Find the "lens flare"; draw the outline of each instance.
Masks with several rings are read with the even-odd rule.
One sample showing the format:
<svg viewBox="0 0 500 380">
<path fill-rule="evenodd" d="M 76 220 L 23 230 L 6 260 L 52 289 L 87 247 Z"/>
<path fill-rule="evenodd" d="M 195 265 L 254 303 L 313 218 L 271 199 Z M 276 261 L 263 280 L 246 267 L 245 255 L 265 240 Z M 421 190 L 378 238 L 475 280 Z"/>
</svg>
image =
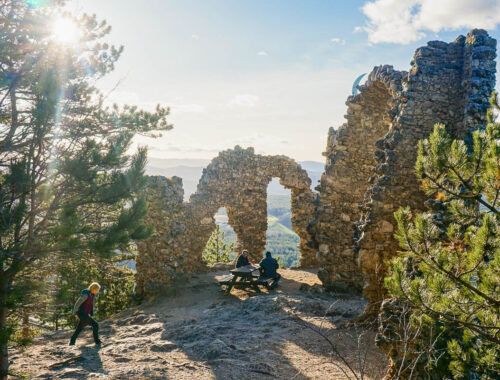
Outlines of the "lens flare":
<svg viewBox="0 0 500 380">
<path fill-rule="evenodd" d="M 48 0 L 27 0 L 27 4 L 31 7 L 33 8 L 37 8 L 45 6 L 50 1 Z"/>
<path fill-rule="evenodd" d="M 54 21 L 52 30 L 53 32 L 54 39 L 62 43 L 70 43 L 77 42 L 80 36 L 80 31 L 77 25 L 71 20 L 67 18 L 59 18 Z"/>
</svg>

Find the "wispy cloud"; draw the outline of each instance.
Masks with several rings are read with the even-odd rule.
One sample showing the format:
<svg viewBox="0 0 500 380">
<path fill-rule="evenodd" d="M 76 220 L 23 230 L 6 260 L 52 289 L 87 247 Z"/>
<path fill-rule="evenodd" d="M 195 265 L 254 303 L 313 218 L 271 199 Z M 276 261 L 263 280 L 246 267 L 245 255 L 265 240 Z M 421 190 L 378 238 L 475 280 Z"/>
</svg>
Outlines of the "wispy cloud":
<svg viewBox="0 0 500 380">
<path fill-rule="evenodd" d="M 438 33 L 443 30 L 457 30 L 463 28 L 475 28 L 494 29 L 500 22 L 500 0 L 413 0 L 373 0 L 365 3 L 361 10 L 368 19 L 365 25 L 354 29 L 357 31 L 362 30 L 367 32 L 370 43 L 380 43 L 384 42 L 406 44 L 416 41 L 426 36 L 428 32 Z"/>
<path fill-rule="evenodd" d="M 171 107 L 172 111 L 168 121 L 173 124 L 174 129 L 163 134 L 162 138 L 154 139 L 136 136 L 137 145 L 149 145 L 151 157 L 166 158 L 213 158 L 219 151 L 233 148 L 236 144 L 245 147 L 253 146 L 258 154 L 283 154 L 299 160 L 323 160 L 321 154 L 326 143 L 328 127 L 341 125 L 344 121 L 346 95 L 350 93 L 353 81 L 359 73 L 359 69 L 355 67 L 347 69 L 312 70 L 301 67 L 300 69 L 276 70 L 245 76 L 238 81 L 229 81 L 222 84 L 215 78 L 208 83 L 190 82 L 172 87 L 166 86 L 164 94 L 156 93 L 157 98 L 151 94 L 143 95 L 146 101 L 164 100 L 161 103 Z M 141 101 L 133 92 L 127 95 L 131 104 Z M 332 46 L 328 38 L 323 43 Z"/>
<path fill-rule="evenodd" d="M 240 137 L 233 139 L 227 141 L 229 145 L 253 146 L 270 145 L 268 146 L 277 145 L 285 145 L 291 143 L 282 137 L 269 135 L 266 135 L 259 133 Z"/>
<path fill-rule="evenodd" d="M 251 108 L 256 106 L 259 103 L 260 99 L 258 96 L 249 94 L 236 94 L 227 104 L 227 106 L 232 107 L 247 107 Z"/>
<path fill-rule="evenodd" d="M 169 100 L 160 99 L 156 101 L 142 101 L 137 93 L 132 91 L 119 91 L 115 90 L 108 95 L 106 102 L 109 105 L 116 103 L 121 106 L 126 104 L 131 105 L 135 105 L 144 110 L 149 111 L 154 111 L 159 103 L 162 106 L 171 108 L 171 114 L 186 113 L 200 113 L 205 112 L 207 106 L 196 103 L 192 103 L 180 97 Z"/>
<path fill-rule="evenodd" d="M 265 51 L 260 51 L 256 54 L 259 56 L 268 56 L 268 53 Z"/>
<path fill-rule="evenodd" d="M 222 139 L 216 144 L 209 146 L 202 143 L 192 143 L 190 137 L 177 131 L 176 143 L 158 139 L 157 140 L 144 137 L 136 137 L 132 152 L 138 145 L 147 146 L 151 157 L 161 158 L 172 153 L 183 153 L 185 157 L 197 157 L 201 154 L 207 157 L 212 157 L 216 155 L 221 151 L 234 148 L 237 144 L 245 148 L 250 147 L 256 147 L 257 153 L 264 154 L 269 154 L 269 149 L 277 148 L 278 146 L 285 147 L 289 145 L 290 141 L 279 136 L 267 135 L 260 133 L 242 136 L 235 138 Z M 176 134 L 175 131 L 165 135 L 167 139 L 172 137 L 172 134 Z"/>
<path fill-rule="evenodd" d="M 337 37 L 333 37 L 335 38 L 331 38 L 331 42 L 334 43 L 342 45 L 346 45 L 346 41 L 347 40 L 343 39 Z"/>
</svg>

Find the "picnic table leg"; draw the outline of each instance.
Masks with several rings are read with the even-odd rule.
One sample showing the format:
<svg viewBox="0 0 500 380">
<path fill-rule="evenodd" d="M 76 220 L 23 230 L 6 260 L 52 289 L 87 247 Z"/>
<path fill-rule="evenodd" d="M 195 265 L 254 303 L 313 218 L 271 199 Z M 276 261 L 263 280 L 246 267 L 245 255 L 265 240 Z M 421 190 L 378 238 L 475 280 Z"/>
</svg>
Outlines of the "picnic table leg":
<svg viewBox="0 0 500 380">
<path fill-rule="evenodd" d="M 237 278 L 237 276 L 234 276 L 230 283 L 229 283 L 225 292 L 226 296 L 228 293 L 229 295 L 232 288 L 236 282 Z"/>
</svg>

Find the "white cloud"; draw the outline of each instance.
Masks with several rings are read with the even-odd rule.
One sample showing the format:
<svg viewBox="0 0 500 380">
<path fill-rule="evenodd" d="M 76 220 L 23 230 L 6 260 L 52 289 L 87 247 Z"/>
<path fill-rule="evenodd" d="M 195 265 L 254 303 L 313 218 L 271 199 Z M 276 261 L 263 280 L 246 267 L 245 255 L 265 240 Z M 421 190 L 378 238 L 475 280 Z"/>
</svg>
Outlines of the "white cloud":
<svg viewBox="0 0 500 380">
<path fill-rule="evenodd" d="M 342 45 L 346 45 L 346 40 L 344 39 L 339 38 L 335 37 L 333 38 L 331 38 L 331 42 L 334 43 Z"/>
<path fill-rule="evenodd" d="M 357 27 L 354 31 L 363 30 L 368 33 L 368 38 L 371 43 L 377 43 L 384 42 L 406 44 L 416 41 L 426 36 L 427 32 L 437 33 L 443 30 L 455 30 L 463 28 L 475 28 L 494 29 L 500 22 L 500 0 L 375 0 L 366 3 L 361 9 L 368 19 L 365 27 Z"/>
<path fill-rule="evenodd" d="M 139 136 L 135 139 L 138 145 L 148 145 L 150 149 L 149 157 L 182 159 L 187 158 L 212 159 L 220 151 L 239 145 L 243 147 L 253 146 L 256 152 L 262 154 L 283 154 L 298 160 L 325 160 L 321 154 L 324 150 L 329 126 L 339 127 L 344 121 L 345 99 L 350 94 L 353 80 L 358 76 L 361 69 L 355 64 L 347 68 L 311 69 L 301 66 L 249 74 L 221 83 L 219 78 L 211 78 L 206 81 L 191 81 L 181 78 L 164 86 L 163 90 L 154 92 L 123 86 L 121 97 L 132 104 L 158 101 L 173 108 L 168 120 L 174 126 L 173 130 L 163 133 L 163 137 L 155 139 Z M 328 38 L 324 42 L 327 46 L 332 44 Z"/>
<path fill-rule="evenodd" d="M 260 51 L 256 54 L 259 56 L 268 56 L 268 53 L 265 51 Z"/>
<path fill-rule="evenodd" d="M 191 35 L 191 38 L 194 40 L 198 41 L 200 39 L 199 35 L 195 34 Z"/>
<path fill-rule="evenodd" d="M 249 94 L 236 94 L 227 104 L 227 106 L 232 107 L 247 107 L 251 108 L 256 106 L 260 99 L 258 96 Z"/>
</svg>

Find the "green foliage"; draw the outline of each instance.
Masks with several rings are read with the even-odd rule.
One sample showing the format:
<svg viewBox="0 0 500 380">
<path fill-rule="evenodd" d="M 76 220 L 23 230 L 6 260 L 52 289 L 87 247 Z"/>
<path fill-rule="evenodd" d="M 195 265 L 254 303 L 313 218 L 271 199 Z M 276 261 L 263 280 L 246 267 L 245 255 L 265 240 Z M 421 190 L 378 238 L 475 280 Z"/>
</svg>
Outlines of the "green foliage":
<svg viewBox="0 0 500 380">
<path fill-rule="evenodd" d="M 134 255 L 115 254 L 112 259 L 102 258 L 88 252 L 77 257 L 58 261 L 55 280 L 51 284 L 53 289 L 49 311 L 47 315 L 49 323 L 57 329 L 63 327 L 72 327 L 76 321 L 72 312 L 75 301 L 80 296 L 81 290 L 85 289 L 94 281 L 101 285 L 101 289 L 96 300 L 94 313 L 97 319 L 101 319 L 125 309 L 130 304 L 135 284 L 135 272 L 129 269 L 122 263 L 126 260 L 136 259 Z"/>
<path fill-rule="evenodd" d="M 216 263 L 227 263 L 232 260 L 230 255 L 234 250 L 234 243 L 228 243 L 225 239 L 225 232 L 220 230 L 218 223 L 215 229 L 209 239 L 203 252 L 202 258 L 206 261 L 208 265 L 213 265 Z"/>
<path fill-rule="evenodd" d="M 441 371 L 443 377 L 452 375 L 456 379 L 478 378 L 491 379 L 500 377 L 500 200 L 500 125 L 492 121 L 490 111 L 490 122 L 485 129 L 475 130 L 470 141 L 452 140 L 443 125 L 437 125 L 429 138 L 420 142 L 416 170 L 418 176 L 426 193 L 437 198 L 427 202 L 433 211 L 414 215 L 409 208 L 401 209 L 395 214 L 398 225 L 396 236 L 403 252 L 392 264 L 392 271 L 386 279 L 386 285 L 391 294 L 409 303 L 414 311 L 413 318 L 426 321 L 439 321 L 447 332 L 447 351 L 439 363 L 447 362 L 447 367 Z M 495 97 L 492 98 L 492 108 L 498 110 Z M 450 338 L 451 330 L 455 335 Z"/>
<path fill-rule="evenodd" d="M 105 98 L 93 84 L 111 71 L 123 51 L 102 41 L 110 31 L 110 27 L 93 16 L 85 15 L 75 17 L 65 11 L 65 1 L 47 2 L 46 6 L 32 7 L 24 1 L 8 0 L 0 5 L 0 66 L 0 246 L 0 344 L 5 348 L 12 330 L 5 323 L 8 314 L 15 310 L 36 312 L 46 304 L 37 299 L 34 307 L 29 306 L 36 294 L 27 289 L 23 280 L 30 273 L 36 275 L 37 281 L 53 273 L 58 264 L 75 268 L 82 284 L 101 278 L 90 278 L 92 265 L 117 272 L 103 260 L 113 260 L 117 250 L 126 251 L 131 241 L 147 237 L 151 231 L 143 223 L 147 205 L 138 195 L 144 184 L 145 150 L 141 148 L 132 156 L 127 154 L 135 134 L 154 136 L 171 128 L 166 121 L 169 110 L 158 106 L 154 112 L 139 111 L 135 106 L 104 106 Z M 80 38 L 70 44 L 61 44 L 53 35 L 53 22 L 60 17 L 69 18 L 80 30 Z M 115 287 L 109 287 L 113 299 L 120 299 L 123 291 L 130 291 L 130 280 Z M 0 378 L 6 377 L 4 356 L 1 360 Z M 103 313 L 116 309 L 121 301 Z M 78 261 L 94 263 L 88 267 Z M 37 294 L 43 297 L 44 290 Z"/>
</svg>

